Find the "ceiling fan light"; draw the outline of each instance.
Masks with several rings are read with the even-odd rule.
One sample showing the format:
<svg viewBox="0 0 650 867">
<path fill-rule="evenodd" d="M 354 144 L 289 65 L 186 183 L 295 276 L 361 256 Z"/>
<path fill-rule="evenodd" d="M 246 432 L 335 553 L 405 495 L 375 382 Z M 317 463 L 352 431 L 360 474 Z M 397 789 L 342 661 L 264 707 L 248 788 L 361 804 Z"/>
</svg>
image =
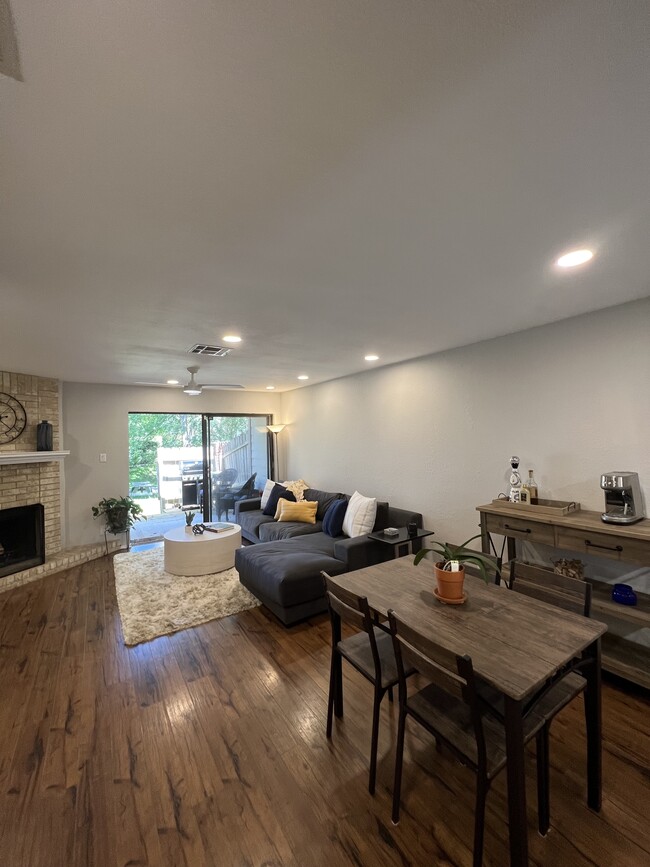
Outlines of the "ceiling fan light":
<svg viewBox="0 0 650 867">
<path fill-rule="evenodd" d="M 190 396 L 196 396 L 200 395 L 202 391 L 202 387 L 195 385 L 188 385 L 183 388 L 184 393 Z"/>
</svg>

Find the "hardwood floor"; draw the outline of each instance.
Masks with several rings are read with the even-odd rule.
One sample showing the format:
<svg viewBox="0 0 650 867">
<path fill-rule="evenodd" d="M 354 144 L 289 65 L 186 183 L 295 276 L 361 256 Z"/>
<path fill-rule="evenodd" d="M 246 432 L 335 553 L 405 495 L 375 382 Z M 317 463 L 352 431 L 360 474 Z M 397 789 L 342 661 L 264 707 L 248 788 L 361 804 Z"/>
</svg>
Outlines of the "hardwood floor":
<svg viewBox="0 0 650 867">
<path fill-rule="evenodd" d="M 330 625 L 324 616 L 287 631 L 260 608 L 129 649 L 123 645 L 109 557 L 0 595 L 0 861 L 7 867 L 105 867 L 133 865 L 260 865 L 363 865 L 471 865 L 474 776 L 413 727 L 407 734 L 401 823 L 392 826 L 390 797 L 397 713 L 386 701 L 382 710 L 377 795 L 366 792 L 372 698 L 368 685 L 345 665 L 345 720 L 336 726 L 331 743 L 325 737 Z M 527 757 L 531 865 L 644 865 L 650 863 L 650 739 L 647 698 L 604 686 L 604 796 L 601 815 L 586 808 L 584 726 L 580 701 L 563 712 L 553 725 L 551 740 L 551 831 L 544 840 L 536 834 L 534 752 Z M 487 798 L 485 865 L 508 864 L 505 775 L 501 775 Z"/>
</svg>

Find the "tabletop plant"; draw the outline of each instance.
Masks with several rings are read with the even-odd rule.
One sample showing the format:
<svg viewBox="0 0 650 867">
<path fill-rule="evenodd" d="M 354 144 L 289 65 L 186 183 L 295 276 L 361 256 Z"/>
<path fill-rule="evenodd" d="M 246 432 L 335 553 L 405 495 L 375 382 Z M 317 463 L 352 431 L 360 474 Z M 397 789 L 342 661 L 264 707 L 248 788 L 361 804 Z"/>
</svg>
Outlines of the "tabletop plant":
<svg viewBox="0 0 650 867">
<path fill-rule="evenodd" d="M 414 565 L 419 564 L 423 558 L 429 554 L 433 554 L 438 559 L 434 564 L 434 570 L 438 584 L 437 594 L 440 599 L 457 602 L 464 601 L 463 585 L 465 575 L 464 564 L 468 563 L 477 567 L 480 575 L 487 584 L 497 571 L 497 566 L 491 558 L 466 546 L 481 536 L 477 534 L 459 546 L 448 542 L 432 542 L 431 547 L 423 548 L 415 554 Z M 459 564 L 458 571 L 452 571 L 452 565 L 454 561 Z"/>
</svg>

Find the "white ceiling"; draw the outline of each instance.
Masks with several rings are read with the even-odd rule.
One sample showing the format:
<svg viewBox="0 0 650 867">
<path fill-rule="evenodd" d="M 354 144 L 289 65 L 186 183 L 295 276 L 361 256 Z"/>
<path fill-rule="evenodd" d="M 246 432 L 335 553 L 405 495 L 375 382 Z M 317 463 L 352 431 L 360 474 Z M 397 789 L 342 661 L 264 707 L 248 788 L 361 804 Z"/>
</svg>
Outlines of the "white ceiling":
<svg viewBox="0 0 650 867">
<path fill-rule="evenodd" d="M 387 364 L 650 295 L 650 4 L 645 0 L 134 0 L 12 0 L 25 83 L 0 76 L 2 199 L 0 211 L 0 368 L 91 382 L 131 383 L 184 377 L 190 344 L 219 341 L 226 332 L 239 331 L 245 340 L 228 358 L 203 361 L 199 379 L 240 384 L 252 389 L 297 387 L 296 375 L 307 372 L 314 383 L 367 368 L 362 355 L 375 350 Z M 576 273 L 558 273 L 550 266 L 555 256 L 574 245 L 596 248 L 596 260 Z"/>
</svg>

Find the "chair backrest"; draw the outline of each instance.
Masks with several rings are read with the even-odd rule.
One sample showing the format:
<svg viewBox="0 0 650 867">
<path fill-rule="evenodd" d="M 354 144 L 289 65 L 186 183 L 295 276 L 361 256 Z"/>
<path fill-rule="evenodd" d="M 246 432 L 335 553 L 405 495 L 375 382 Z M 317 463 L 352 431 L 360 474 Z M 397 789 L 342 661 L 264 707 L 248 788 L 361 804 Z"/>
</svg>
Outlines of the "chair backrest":
<svg viewBox="0 0 650 867">
<path fill-rule="evenodd" d="M 494 571 L 494 583 L 499 585 L 501 581 L 502 562 L 502 558 L 481 552 L 477 552 L 483 559 L 491 564 Z M 474 576 L 482 578 L 483 577 L 478 567 L 470 561 L 463 563 L 466 574 L 474 575 Z"/>
<path fill-rule="evenodd" d="M 513 560 L 510 565 L 510 588 L 516 592 L 535 598 L 569 611 L 589 617 L 591 606 L 591 584 L 587 581 L 581 580 L 556 573 L 550 570 Z"/>
<path fill-rule="evenodd" d="M 461 674 L 459 668 L 459 661 L 466 675 L 472 668 L 470 657 L 460 657 L 424 636 L 400 618 L 391 609 L 388 613 L 391 632 L 394 641 L 396 658 L 398 662 L 398 670 L 412 667 L 445 691 L 465 701 L 468 687 L 468 677 Z"/>
<path fill-rule="evenodd" d="M 220 483 L 232 485 L 235 481 L 238 475 L 238 471 L 237 468 L 226 468 L 216 475 L 215 479 L 216 478 Z"/>
<path fill-rule="evenodd" d="M 406 667 L 412 667 L 442 690 L 468 705 L 476 738 L 479 764 L 484 766 L 486 762 L 486 753 L 482 719 L 477 692 L 472 661 L 468 655 L 457 655 L 420 633 L 413 627 L 400 618 L 393 610 L 388 610 L 388 616 L 398 670 L 400 701 L 406 701 L 407 692 Z"/>
<path fill-rule="evenodd" d="M 360 597 L 347 590 L 336 585 L 327 573 L 321 571 L 321 575 L 324 579 L 329 606 L 342 620 L 364 630 L 368 633 L 372 633 L 372 623 L 367 597 Z"/>
<path fill-rule="evenodd" d="M 249 478 L 241 487 L 236 493 L 236 495 L 246 495 L 252 492 L 257 473 L 255 472 Z"/>
</svg>

